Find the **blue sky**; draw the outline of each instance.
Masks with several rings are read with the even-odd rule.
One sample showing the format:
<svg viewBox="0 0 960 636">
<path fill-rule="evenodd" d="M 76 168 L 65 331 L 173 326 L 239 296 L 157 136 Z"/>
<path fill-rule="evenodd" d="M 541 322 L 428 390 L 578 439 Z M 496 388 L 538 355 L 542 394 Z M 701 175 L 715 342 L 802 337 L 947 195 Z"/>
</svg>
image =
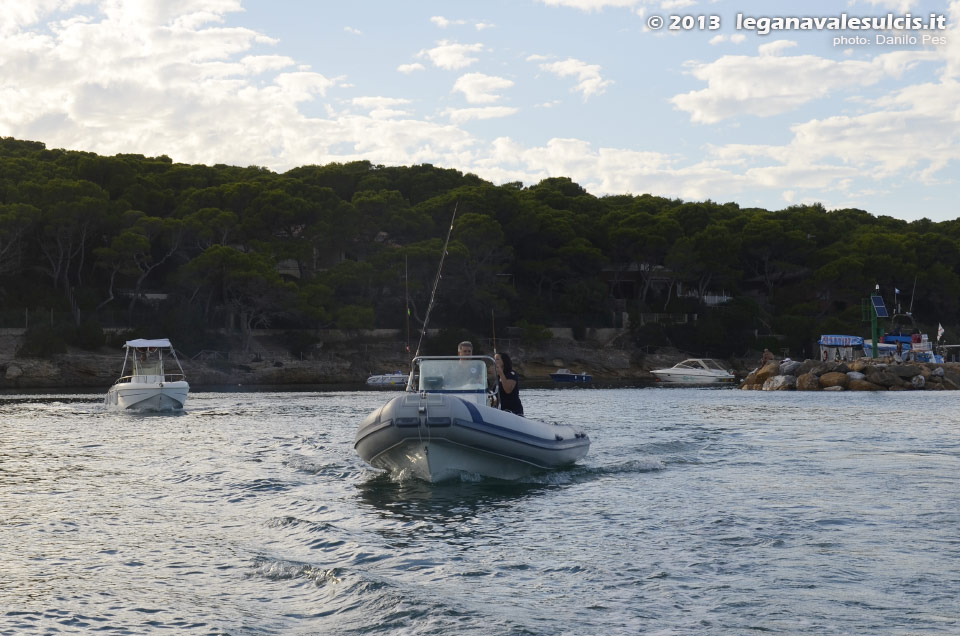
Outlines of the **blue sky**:
<svg viewBox="0 0 960 636">
<path fill-rule="evenodd" d="M 527 186 L 551 176 L 569 176 L 594 194 L 648 194 L 780 209 L 792 204 L 820 202 L 828 208 L 857 207 L 876 215 L 943 220 L 960 217 L 960 32 L 960 1 L 862 0 L 799 3 L 708 0 L 502 0 L 439 2 L 232 0 L 0 0 L 0 135 L 42 141 L 51 147 L 114 153 L 166 154 L 178 162 L 259 165 L 281 171 L 300 165 L 364 159 L 389 166 L 428 163 L 474 173 L 493 182 L 521 181 Z M 834 19 L 847 16 L 943 17 L 944 29 L 887 31 L 817 28 L 760 33 L 736 27 L 736 16 Z M 669 30 L 670 16 L 691 16 L 693 28 Z M 668 26 L 649 28 L 658 15 Z"/>
</svg>

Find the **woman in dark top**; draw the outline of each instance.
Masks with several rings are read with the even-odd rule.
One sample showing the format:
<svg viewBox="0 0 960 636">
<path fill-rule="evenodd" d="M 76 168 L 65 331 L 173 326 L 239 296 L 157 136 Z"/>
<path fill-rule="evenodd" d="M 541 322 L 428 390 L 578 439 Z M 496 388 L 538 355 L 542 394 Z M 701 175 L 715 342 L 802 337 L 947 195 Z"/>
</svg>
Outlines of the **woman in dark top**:
<svg viewBox="0 0 960 636">
<path fill-rule="evenodd" d="M 519 386 L 517 373 L 513 370 L 512 363 L 509 355 L 505 353 L 497 353 L 495 357 L 498 379 L 498 383 L 499 403 L 500 409 L 519 415 L 523 416 L 523 407 L 519 395 Z"/>
</svg>

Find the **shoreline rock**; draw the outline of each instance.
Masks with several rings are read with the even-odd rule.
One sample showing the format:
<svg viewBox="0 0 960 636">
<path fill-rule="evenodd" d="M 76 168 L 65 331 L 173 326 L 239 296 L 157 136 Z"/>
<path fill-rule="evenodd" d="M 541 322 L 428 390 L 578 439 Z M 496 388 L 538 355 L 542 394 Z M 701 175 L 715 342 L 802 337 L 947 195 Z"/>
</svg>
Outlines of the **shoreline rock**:
<svg viewBox="0 0 960 636">
<path fill-rule="evenodd" d="M 295 359 L 275 340 L 266 336 L 257 338 L 249 354 L 233 350 L 226 356 L 211 352 L 191 359 L 179 352 L 184 372 L 192 387 L 281 386 L 315 385 L 340 388 L 364 388 L 368 375 L 409 369 L 409 355 L 397 342 L 355 341 L 327 343 L 306 359 Z M 563 338 L 555 338 L 540 346 L 518 346 L 510 352 L 526 387 L 554 386 L 549 374 L 562 367 L 592 373 L 595 386 L 644 386 L 655 381 L 649 370 L 671 365 L 687 356 L 675 349 L 649 355 L 614 343 L 576 341 Z M 44 359 L 14 357 L 19 338 L 0 335 L 0 391 L 44 389 L 108 389 L 119 376 L 123 362 L 123 351 L 108 347 L 91 352 L 76 349 Z"/>
<path fill-rule="evenodd" d="M 740 390 L 858 391 L 915 390 L 927 391 L 960 389 L 960 363 L 897 363 L 889 358 L 861 358 L 851 362 L 822 362 L 814 360 L 777 362 L 773 361 L 751 372 L 740 385 Z"/>
</svg>

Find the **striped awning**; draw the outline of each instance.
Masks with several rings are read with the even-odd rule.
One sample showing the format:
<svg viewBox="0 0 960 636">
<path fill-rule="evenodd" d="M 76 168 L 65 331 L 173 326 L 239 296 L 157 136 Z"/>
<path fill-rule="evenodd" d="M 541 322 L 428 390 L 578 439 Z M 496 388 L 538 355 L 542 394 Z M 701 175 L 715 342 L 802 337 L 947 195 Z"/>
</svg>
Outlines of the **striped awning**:
<svg viewBox="0 0 960 636">
<path fill-rule="evenodd" d="M 819 342 L 820 345 L 827 346 L 857 347 L 858 346 L 862 347 L 864 342 L 862 337 L 845 335 L 821 335 Z"/>
</svg>

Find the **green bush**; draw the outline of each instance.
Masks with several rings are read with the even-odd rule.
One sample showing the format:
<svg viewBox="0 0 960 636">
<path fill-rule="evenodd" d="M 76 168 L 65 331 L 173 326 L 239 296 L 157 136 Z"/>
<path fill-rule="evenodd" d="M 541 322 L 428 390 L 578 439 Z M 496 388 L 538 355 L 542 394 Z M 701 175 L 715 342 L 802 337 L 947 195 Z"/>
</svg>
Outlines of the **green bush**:
<svg viewBox="0 0 960 636">
<path fill-rule="evenodd" d="M 31 357 L 48 358 L 56 354 L 61 354 L 67 352 L 67 341 L 73 329 L 70 325 L 64 324 L 51 325 L 42 323 L 31 327 L 24 333 L 21 344 L 17 347 L 16 356 L 22 358 Z"/>
<path fill-rule="evenodd" d="M 348 305 L 343 307 L 337 312 L 336 327 L 341 330 L 352 331 L 366 329 L 373 329 L 375 325 L 375 313 L 372 307 L 368 307 L 355 305 Z"/>
<path fill-rule="evenodd" d="M 475 355 L 482 355 L 484 352 L 478 340 L 467 330 L 456 328 L 442 328 L 434 336 L 427 338 L 421 351 L 422 355 L 457 355 L 459 343 L 463 341 L 470 341 L 473 345 Z M 416 339 L 411 345 L 412 349 L 416 347 Z"/>
<path fill-rule="evenodd" d="M 672 344 L 662 324 L 653 322 L 642 324 L 636 323 L 631 323 L 631 331 L 633 331 L 635 343 L 639 346 L 648 346 L 652 347 L 671 346 Z"/>
<path fill-rule="evenodd" d="M 517 324 L 521 331 L 521 338 L 524 343 L 533 346 L 543 345 L 553 337 L 551 330 L 543 325 L 530 323 L 524 320 L 520 320 Z"/>
<path fill-rule="evenodd" d="M 106 337 L 100 324 L 96 319 L 87 319 L 76 330 L 76 336 L 73 343 L 80 348 L 91 351 L 96 350 L 103 346 L 106 342 Z"/>
<path fill-rule="evenodd" d="M 135 339 L 139 337 L 136 331 L 132 330 L 125 331 L 118 331 L 114 332 L 107 337 L 106 338 L 106 343 L 109 347 L 119 349 L 123 347 L 127 341 Z"/>
<path fill-rule="evenodd" d="M 307 358 L 312 357 L 317 348 L 317 344 L 322 344 L 316 335 L 307 331 L 286 331 L 281 335 L 281 340 L 291 355 L 296 358 Z"/>
</svg>

